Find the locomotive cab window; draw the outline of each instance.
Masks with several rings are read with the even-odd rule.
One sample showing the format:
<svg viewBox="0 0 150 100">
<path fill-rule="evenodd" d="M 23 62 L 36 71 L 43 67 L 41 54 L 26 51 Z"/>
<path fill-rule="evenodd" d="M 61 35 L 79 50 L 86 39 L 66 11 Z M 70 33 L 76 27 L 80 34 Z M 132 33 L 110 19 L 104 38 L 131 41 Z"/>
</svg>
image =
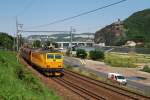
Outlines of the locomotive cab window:
<svg viewBox="0 0 150 100">
<path fill-rule="evenodd" d="M 54 54 L 47 54 L 47 59 L 54 59 Z"/>
<path fill-rule="evenodd" d="M 60 54 L 55 54 L 55 59 L 62 59 L 62 55 Z"/>
</svg>

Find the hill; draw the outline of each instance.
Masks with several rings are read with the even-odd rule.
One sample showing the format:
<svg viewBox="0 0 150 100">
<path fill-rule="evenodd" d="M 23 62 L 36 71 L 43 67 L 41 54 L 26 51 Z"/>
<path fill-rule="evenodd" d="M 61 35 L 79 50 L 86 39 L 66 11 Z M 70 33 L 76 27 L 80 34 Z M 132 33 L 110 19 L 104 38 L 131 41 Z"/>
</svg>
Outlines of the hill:
<svg viewBox="0 0 150 100">
<path fill-rule="evenodd" d="M 127 29 L 126 33 L 127 37 L 127 40 L 132 40 L 136 42 L 143 42 L 146 47 L 148 47 L 149 46 L 150 48 L 150 45 L 148 45 L 150 42 L 150 9 L 145 9 L 147 10 L 140 11 L 133 14 L 128 18 L 124 21 L 124 25 L 125 29 Z"/>
<path fill-rule="evenodd" d="M 141 42 L 140 46 L 146 47 L 150 47 L 150 9 L 144 9 L 146 10 L 139 11 L 135 13 L 134 13 L 129 17 L 123 21 L 122 22 L 120 21 L 114 23 L 103 28 L 95 33 L 95 37 L 94 39 L 96 43 L 105 42 L 106 45 L 122 45 L 126 43 L 128 40 L 133 41 L 137 43 Z"/>
<path fill-rule="evenodd" d="M 118 21 L 119 22 L 116 22 L 103 28 L 95 33 L 95 37 L 94 38 L 95 43 L 105 43 L 105 45 L 110 45 L 108 46 L 113 45 L 111 46 L 116 45 L 120 40 L 121 42 L 121 38 L 125 36 L 124 30 L 122 22 Z"/>
<path fill-rule="evenodd" d="M 58 34 L 46 35 L 31 35 L 26 38 L 27 39 L 30 41 L 40 40 L 43 41 L 48 41 L 46 40 L 51 41 L 63 42 L 61 41 L 65 42 L 70 41 L 70 34 L 68 33 L 62 33 Z M 73 38 L 73 41 L 80 41 L 93 40 L 94 36 L 94 33 L 83 33 L 79 34 L 72 34 Z"/>
</svg>

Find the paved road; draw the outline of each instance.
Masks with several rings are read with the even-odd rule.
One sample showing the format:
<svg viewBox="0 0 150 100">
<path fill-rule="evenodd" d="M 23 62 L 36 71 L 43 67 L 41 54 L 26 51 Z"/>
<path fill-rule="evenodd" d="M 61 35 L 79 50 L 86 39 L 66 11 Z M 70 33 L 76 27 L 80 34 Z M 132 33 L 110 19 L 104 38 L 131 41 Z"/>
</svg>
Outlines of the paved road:
<svg viewBox="0 0 150 100">
<path fill-rule="evenodd" d="M 64 60 L 64 64 L 73 66 L 74 67 L 80 67 L 82 69 L 92 72 L 96 73 L 97 75 L 103 77 L 103 78 L 107 78 L 107 73 L 103 72 L 100 72 L 89 68 L 84 66 L 79 59 L 74 58 L 70 57 L 64 57 L 65 59 Z M 144 92 L 148 94 L 150 94 L 150 86 L 136 82 L 132 80 L 128 79 L 127 80 L 128 82 L 127 86 L 131 88 L 137 89 Z"/>
<path fill-rule="evenodd" d="M 65 55 L 64 60 L 64 64 L 66 65 L 70 65 L 74 67 L 79 67 L 83 66 L 78 59 L 73 58 L 69 57 L 66 57 Z"/>
</svg>

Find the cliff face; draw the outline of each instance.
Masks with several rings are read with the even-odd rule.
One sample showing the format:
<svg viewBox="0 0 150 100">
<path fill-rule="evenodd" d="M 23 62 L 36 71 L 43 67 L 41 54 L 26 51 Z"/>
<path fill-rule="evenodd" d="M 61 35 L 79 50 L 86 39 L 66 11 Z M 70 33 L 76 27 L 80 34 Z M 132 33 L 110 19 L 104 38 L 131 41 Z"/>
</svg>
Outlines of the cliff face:
<svg viewBox="0 0 150 100">
<path fill-rule="evenodd" d="M 123 25 L 121 21 L 119 21 L 117 22 L 107 26 L 100 30 L 95 33 L 95 38 L 94 39 L 95 43 L 105 43 L 105 45 L 110 46 L 114 45 L 119 41 L 121 41 L 119 40 L 123 37 L 125 37 L 125 35 Z"/>
</svg>

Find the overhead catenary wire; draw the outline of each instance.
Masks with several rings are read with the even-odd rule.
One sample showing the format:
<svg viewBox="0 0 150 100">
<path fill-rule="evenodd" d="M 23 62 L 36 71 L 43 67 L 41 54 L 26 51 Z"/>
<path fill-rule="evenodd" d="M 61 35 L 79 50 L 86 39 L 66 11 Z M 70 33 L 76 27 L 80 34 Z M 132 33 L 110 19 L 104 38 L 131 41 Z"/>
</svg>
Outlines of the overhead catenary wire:
<svg viewBox="0 0 150 100">
<path fill-rule="evenodd" d="M 33 27 L 43 27 L 54 24 L 63 22 L 69 20 L 82 16 L 96 11 L 109 7 L 126 1 L 128 0 L 120 0 L 122 1 L 115 2 L 101 7 L 97 8 L 93 10 L 87 11 L 73 16 L 62 19 L 51 22 L 51 23 L 39 25 L 35 26 L 30 26 Z"/>
<path fill-rule="evenodd" d="M 27 12 L 27 8 L 28 9 L 34 4 L 35 0 L 31 0 L 31 1 L 26 4 L 28 5 L 24 5 L 26 6 L 15 16 L 20 16 L 24 14 L 25 12 L 26 10 Z"/>
</svg>

